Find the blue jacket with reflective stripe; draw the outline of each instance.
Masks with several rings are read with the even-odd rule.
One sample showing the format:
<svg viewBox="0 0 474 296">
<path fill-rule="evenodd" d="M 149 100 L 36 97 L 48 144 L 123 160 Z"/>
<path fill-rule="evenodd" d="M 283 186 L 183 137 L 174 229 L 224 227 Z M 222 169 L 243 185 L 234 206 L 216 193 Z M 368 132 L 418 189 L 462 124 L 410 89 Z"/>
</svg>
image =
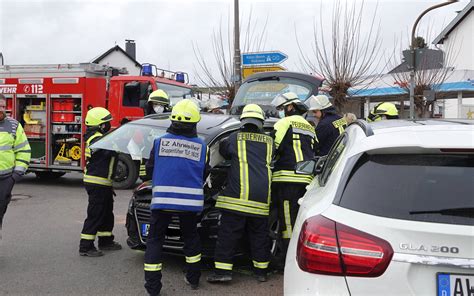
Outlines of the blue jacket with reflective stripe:
<svg viewBox="0 0 474 296">
<path fill-rule="evenodd" d="M 154 140 L 153 152 L 154 166 L 152 182 L 153 188 L 153 196 L 151 204 L 151 210 L 170 210 L 200 212 L 202 211 L 204 198 L 203 193 L 203 179 L 206 163 L 206 159 L 207 147 L 203 140 L 197 137 L 192 138 L 173 134 L 166 134 Z"/>
</svg>

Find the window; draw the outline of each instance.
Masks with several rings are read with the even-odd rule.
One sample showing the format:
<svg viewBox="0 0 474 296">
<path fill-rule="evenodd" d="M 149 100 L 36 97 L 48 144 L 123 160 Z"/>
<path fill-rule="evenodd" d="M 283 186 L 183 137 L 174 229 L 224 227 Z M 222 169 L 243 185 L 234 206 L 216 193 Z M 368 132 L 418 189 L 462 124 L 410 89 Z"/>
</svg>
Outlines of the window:
<svg viewBox="0 0 474 296">
<path fill-rule="evenodd" d="M 311 84 L 301 80 L 290 78 L 280 78 L 276 80 L 268 80 L 251 82 L 243 84 L 240 88 L 234 100 L 233 105 L 238 106 L 242 106 L 251 103 L 263 105 L 270 105 L 271 101 L 278 95 L 288 92 L 295 92 L 302 101 L 306 100 L 310 95 L 313 88 Z"/>
<path fill-rule="evenodd" d="M 183 99 L 190 99 L 192 96 L 192 90 L 189 88 L 182 87 L 174 85 L 157 82 L 156 84 L 158 89 L 162 89 L 163 90 L 168 94 L 170 101 L 171 106 L 177 105 L 176 104 L 176 103 Z"/>
<path fill-rule="evenodd" d="M 450 224 L 474 225 L 474 200 L 473 196 L 474 188 L 474 155 L 450 155 L 443 154 L 437 155 L 403 154 L 377 155 L 369 155 L 365 154 L 359 160 L 352 171 L 341 198 L 339 206 L 365 213 L 390 218 Z M 438 212 L 442 210 L 450 210 L 459 211 L 453 214 L 448 211 Z"/>
<path fill-rule="evenodd" d="M 347 139 L 347 135 L 346 134 L 342 134 L 336 141 L 334 145 L 332 147 L 329 153 L 328 153 L 326 161 L 324 165 L 323 170 L 320 176 L 320 182 L 321 186 L 324 186 L 335 167 L 338 162 L 338 160 L 340 157 L 346 146 Z"/>
<path fill-rule="evenodd" d="M 127 82 L 124 86 L 122 105 L 129 107 L 144 107 L 151 89 L 149 82 L 143 82 L 141 83 L 137 81 Z"/>
</svg>

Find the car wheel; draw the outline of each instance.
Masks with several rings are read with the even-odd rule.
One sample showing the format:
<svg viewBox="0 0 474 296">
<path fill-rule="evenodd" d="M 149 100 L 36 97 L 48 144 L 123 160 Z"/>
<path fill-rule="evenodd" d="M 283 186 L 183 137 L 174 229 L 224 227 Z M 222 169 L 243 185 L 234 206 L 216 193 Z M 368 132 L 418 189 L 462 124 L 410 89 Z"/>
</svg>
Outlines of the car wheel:
<svg viewBox="0 0 474 296">
<path fill-rule="evenodd" d="M 275 261 L 281 260 L 282 252 L 281 228 L 280 222 L 278 218 L 278 213 L 277 208 L 273 208 L 270 212 L 269 219 L 269 234 L 271 246 L 270 250 L 271 252 L 271 259 L 272 263 Z"/>
<path fill-rule="evenodd" d="M 136 182 L 138 178 L 138 168 L 136 164 L 129 155 L 125 154 L 119 154 L 117 163 L 116 172 L 114 178 L 113 187 L 117 189 L 127 189 L 132 187 Z"/>
<path fill-rule="evenodd" d="M 35 172 L 36 177 L 43 180 L 50 180 L 59 178 L 66 174 L 65 172 L 58 172 L 42 171 L 39 171 Z"/>
</svg>

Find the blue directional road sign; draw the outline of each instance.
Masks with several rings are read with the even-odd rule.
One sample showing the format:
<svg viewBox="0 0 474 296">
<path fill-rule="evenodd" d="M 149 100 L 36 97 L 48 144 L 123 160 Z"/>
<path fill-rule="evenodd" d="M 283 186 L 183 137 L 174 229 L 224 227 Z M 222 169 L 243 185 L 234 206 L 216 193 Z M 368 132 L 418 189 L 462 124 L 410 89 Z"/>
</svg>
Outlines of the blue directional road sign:
<svg viewBox="0 0 474 296">
<path fill-rule="evenodd" d="M 247 65 L 259 65 L 274 64 L 278 64 L 284 61 L 288 58 L 288 56 L 278 51 L 274 51 L 272 52 L 263 52 L 247 53 L 243 53 L 242 56 L 242 63 L 244 66 Z"/>
</svg>

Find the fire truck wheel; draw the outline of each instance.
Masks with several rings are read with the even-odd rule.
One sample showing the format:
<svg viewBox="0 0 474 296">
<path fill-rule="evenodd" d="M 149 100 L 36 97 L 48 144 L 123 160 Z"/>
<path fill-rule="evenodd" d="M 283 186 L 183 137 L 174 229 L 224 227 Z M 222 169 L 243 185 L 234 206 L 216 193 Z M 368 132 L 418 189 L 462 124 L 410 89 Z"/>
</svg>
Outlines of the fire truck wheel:
<svg viewBox="0 0 474 296">
<path fill-rule="evenodd" d="M 63 172 L 56 172 L 42 171 L 38 171 L 36 172 L 35 173 L 37 178 L 45 180 L 52 179 L 56 179 L 61 177 L 67 173 Z"/>
<path fill-rule="evenodd" d="M 113 187 L 117 189 L 128 189 L 135 185 L 136 181 L 137 181 L 139 172 L 138 171 L 138 167 L 136 163 L 132 159 L 129 155 L 125 154 L 119 154 L 118 159 L 117 165 L 116 172 L 114 179 Z"/>
</svg>

